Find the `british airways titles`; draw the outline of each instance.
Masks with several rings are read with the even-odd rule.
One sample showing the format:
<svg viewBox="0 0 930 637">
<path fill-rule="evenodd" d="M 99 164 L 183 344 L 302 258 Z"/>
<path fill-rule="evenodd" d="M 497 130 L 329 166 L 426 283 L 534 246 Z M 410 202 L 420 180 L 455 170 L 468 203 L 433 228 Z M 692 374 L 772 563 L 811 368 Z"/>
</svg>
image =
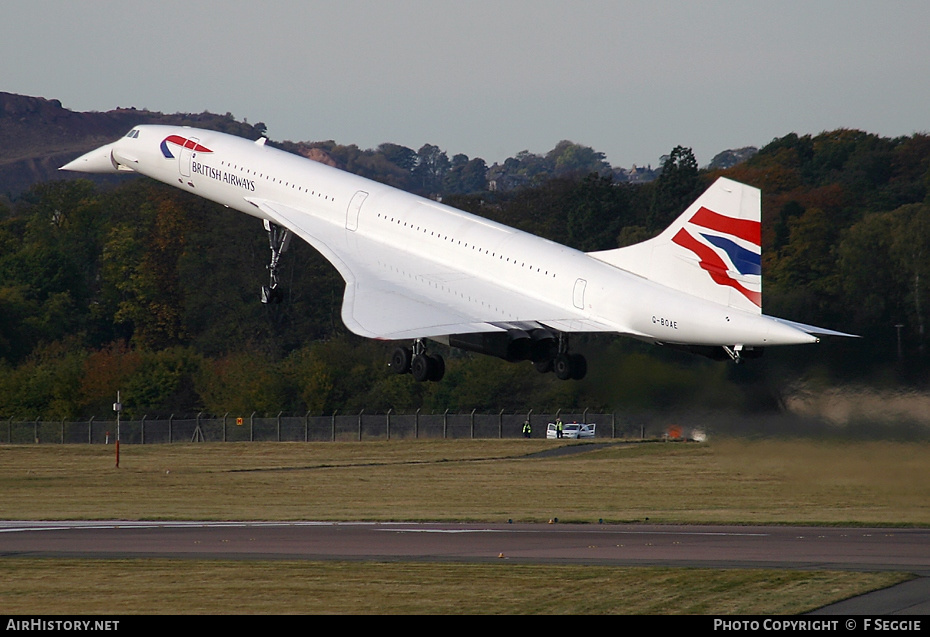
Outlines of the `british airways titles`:
<svg viewBox="0 0 930 637">
<path fill-rule="evenodd" d="M 192 171 L 198 174 L 215 180 L 224 182 L 247 190 L 253 192 L 255 191 L 255 184 L 254 180 L 244 178 L 229 172 L 220 170 L 196 161 L 191 161 L 191 167 Z"/>
</svg>

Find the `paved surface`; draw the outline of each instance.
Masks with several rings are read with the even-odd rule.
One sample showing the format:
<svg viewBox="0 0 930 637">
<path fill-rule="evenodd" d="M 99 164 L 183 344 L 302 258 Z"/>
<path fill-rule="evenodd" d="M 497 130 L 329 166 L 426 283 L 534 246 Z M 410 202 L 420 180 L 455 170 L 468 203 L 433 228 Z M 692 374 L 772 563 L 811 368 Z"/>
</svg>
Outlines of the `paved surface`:
<svg viewBox="0 0 930 637">
<path fill-rule="evenodd" d="M 930 529 L 875 529 L 851 528 L 687 526 L 643 525 L 332 523 L 314 522 L 275 523 L 263 522 L 223 523 L 78 522 L 0 522 L 0 557 L 168 557 L 258 559 L 314 559 L 453 561 L 506 561 L 528 563 L 683 566 L 717 568 L 837 569 L 863 571 L 893 570 L 919 574 L 919 579 L 817 611 L 823 613 L 854 614 L 925 614 L 930 612 Z"/>
<path fill-rule="evenodd" d="M 870 615 L 874 616 L 897 615 L 930 615 L 930 577 L 925 576 L 889 588 L 840 602 L 810 613 L 814 615 Z"/>
</svg>

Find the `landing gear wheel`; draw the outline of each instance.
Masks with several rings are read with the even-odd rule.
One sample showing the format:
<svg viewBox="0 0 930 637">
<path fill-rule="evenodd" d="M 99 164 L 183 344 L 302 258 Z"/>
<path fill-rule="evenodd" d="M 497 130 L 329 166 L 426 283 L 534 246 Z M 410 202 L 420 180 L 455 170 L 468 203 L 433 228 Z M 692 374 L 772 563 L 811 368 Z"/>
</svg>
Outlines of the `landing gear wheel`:
<svg viewBox="0 0 930 637">
<path fill-rule="evenodd" d="M 558 355 L 553 362 L 553 370 L 558 378 L 561 380 L 569 380 L 572 376 L 571 371 L 572 369 L 571 360 L 568 354 L 563 354 Z"/>
<path fill-rule="evenodd" d="M 395 374 L 404 374 L 411 371 L 412 350 L 410 348 L 402 347 L 397 347 L 392 354 L 390 362 L 390 367 Z"/>
<path fill-rule="evenodd" d="M 585 357 L 580 354 L 570 354 L 571 378 L 579 381 L 585 377 L 587 370 L 587 365 Z"/>
<path fill-rule="evenodd" d="M 568 379 L 580 380 L 585 377 L 587 370 L 587 365 L 585 357 L 580 354 L 572 354 L 564 353 L 557 356 L 553 363 L 553 369 L 557 377 L 561 380 L 570 380 Z"/>
<path fill-rule="evenodd" d="M 432 361 L 431 370 L 429 380 L 435 382 L 442 380 L 445 370 L 444 359 L 439 355 L 433 355 L 429 357 Z"/>
<path fill-rule="evenodd" d="M 432 358 L 425 354 L 420 354 L 413 357 L 410 368 L 411 373 L 417 382 L 423 382 L 430 380 L 431 372 L 435 368 L 435 364 Z"/>
<path fill-rule="evenodd" d="M 419 354 L 421 355 L 414 356 L 410 366 L 410 371 L 416 381 L 421 382 L 430 381 L 437 382 L 443 378 L 445 369 L 444 360 L 441 356 L 435 355 Z"/>
</svg>

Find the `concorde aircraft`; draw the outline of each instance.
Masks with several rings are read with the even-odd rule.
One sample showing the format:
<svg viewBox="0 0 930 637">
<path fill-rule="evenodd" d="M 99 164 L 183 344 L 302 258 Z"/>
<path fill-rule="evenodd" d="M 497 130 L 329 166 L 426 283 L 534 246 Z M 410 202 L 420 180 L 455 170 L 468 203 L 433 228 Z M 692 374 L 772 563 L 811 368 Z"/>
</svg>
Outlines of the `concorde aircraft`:
<svg viewBox="0 0 930 637">
<path fill-rule="evenodd" d="M 213 131 L 177 126 L 139 125 L 119 140 L 89 152 L 64 166 L 62 170 L 96 173 L 138 173 L 262 219 L 271 244 L 270 281 L 262 290 L 263 303 L 281 300 L 277 277 L 278 261 L 294 233 L 327 258 L 346 281 L 341 317 L 350 331 L 368 338 L 413 342 L 396 347 L 389 363 L 395 373 L 411 373 L 417 381 L 440 380 L 445 370 L 442 357 L 427 352 L 428 340 L 513 361 L 532 361 L 539 372 L 553 372 L 561 379 L 581 379 L 587 372 L 586 358 L 570 349 L 570 333 L 613 333 L 734 361 L 757 356 L 767 346 L 814 343 L 819 335 L 850 335 L 763 315 L 760 236 L 761 200 L 758 189 L 721 177 L 666 230 L 653 239 L 625 248 L 586 253 L 265 145 L 265 137 L 253 141 Z"/>
</svg>

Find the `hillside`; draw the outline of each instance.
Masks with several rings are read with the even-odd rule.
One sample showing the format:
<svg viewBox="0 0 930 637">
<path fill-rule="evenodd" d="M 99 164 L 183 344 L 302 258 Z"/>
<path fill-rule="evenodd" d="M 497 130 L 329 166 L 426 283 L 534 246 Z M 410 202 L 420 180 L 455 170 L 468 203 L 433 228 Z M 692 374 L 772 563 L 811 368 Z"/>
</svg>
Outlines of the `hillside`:
<svg viewBox="0 0 930 637">
<path fill-rule="evenodd" d="M 343 145 L 328 141 L 269 141 L 276 147 L 415 193 L 428 196 L 469 194 L 478 192 L 505 191 L 539 184 L 556 177 L 575 177 L 592 173 L 611 177 L 614 181 L 644 183 L 655 179 L 661 170 L 635 167 L 630 170 L 609 166 L 603 154 L 565 139 L 543 156 L 524 151 L 500 164 L 488 165 L 481 158 L 455 154 L 450 158 L 446 152 L 432 144 L 424 144 L 417 150 L 391 143 L 364 150 L 353 144 Z M 239 122 L 230 114 L 167 114 L 133 108 L 119 108 L 105 112 L 77 112 L 64 108 L 59 100 L 0 92 L 0 194 L 12 200 L 36 184 L 48 181 L 88 178 L 99 184 L 120 182 L 109 175 L 71 175 L 58 172 L 58 167 L 83 153 L 117 138 L 137 124 L 162 124 L 185 125 L 216 130 L 252 139 L 264 135 L 265 125 Z"/>
<path fill-rule="evenodd" d="M 224 116 L 207 113 L 197 115 L 185 114 L 166 114 L 132 108 L 120 108 L 106 112 L 77 112 L 64 108 L 59 100 L 0 92 L 0 193 L 15 197 L 36 183 L 71 177 L 58 172 L 58 167 L 83 153 L 123 135 L 134 125 L 158 123 L 193 125 L 237 134 L 258 137 L 262 125 L 252 126 L 238 122 L 229 114 Z"/>
</svg>

